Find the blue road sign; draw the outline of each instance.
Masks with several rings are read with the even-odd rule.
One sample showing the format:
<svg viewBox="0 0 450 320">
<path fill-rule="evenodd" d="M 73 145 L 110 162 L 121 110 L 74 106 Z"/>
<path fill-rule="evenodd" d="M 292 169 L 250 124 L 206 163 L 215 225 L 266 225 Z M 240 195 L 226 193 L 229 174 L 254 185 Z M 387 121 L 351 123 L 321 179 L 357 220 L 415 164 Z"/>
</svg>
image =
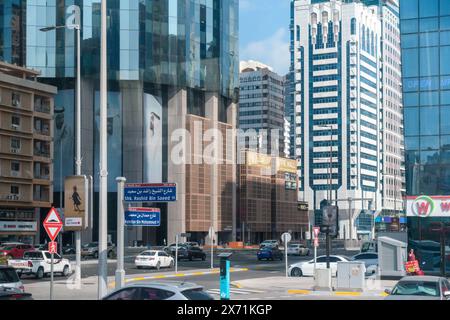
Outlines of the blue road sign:
<svg viewBox="0 0 450 320">
<path fill-rule="evenodd" d="M 161 218 L 160 209 L 156 208 L 128 208 L 125 213 L 125 225 L 135 227 L 159 227 L 161 224 Z"/>
<path fill-rule="evenodd" d="M 173 202 L 177 201 L 176 184 L 126 184 L 124 191 L 124 201 L 129 202 Z"/>
</svg>

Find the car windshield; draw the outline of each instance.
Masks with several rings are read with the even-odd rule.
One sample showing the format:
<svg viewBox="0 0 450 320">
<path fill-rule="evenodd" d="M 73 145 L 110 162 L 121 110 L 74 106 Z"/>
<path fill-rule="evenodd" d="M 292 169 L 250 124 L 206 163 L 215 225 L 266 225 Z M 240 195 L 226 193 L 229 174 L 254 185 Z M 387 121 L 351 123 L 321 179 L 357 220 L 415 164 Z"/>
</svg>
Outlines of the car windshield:
<svg viewBox="0 0 450 320">
<path fill-rule="evenodd" d="M 85 248 L 93 248 L 98 246 L 98 244 L 96 243 L 90 243 L 83 246 Z"/>
<path fill-rule="evenodd" d="M 11 283 L 19 282 L 20 281 L 17 274 L 15 270 L 11 268 L 7 268 L 5 269 L 0 269 L 0 284 Z"/>
<path fill-rule="evenodd" d="M 214 300 L 209 294 L 205 292 L 200 288 L 196 289 L 191 289 L 183 291 L 182 294 L 189 300 Z"/>
<path fill-rule="evenodd" d="M 143 256 L 155 256 L 156 252 L 144 252 L 139 255 Z"/>
<path fill-rule="evenodd" d="M 438 297 L 440 294 L 438 284 L 437 282 L 409 281 L 410 282 L 399 282 L 392 291 L 391 295 L 395 295 L 400 296 L 404 295 L 419 296 L 427 296 Z"/>
<path fill-rule="evenodd" d="M 13 247 L 7 246 L 3 247 L 0 247 L 0 250 L 7 250 L 8 251 L 13 249 Z"/>
</svg>

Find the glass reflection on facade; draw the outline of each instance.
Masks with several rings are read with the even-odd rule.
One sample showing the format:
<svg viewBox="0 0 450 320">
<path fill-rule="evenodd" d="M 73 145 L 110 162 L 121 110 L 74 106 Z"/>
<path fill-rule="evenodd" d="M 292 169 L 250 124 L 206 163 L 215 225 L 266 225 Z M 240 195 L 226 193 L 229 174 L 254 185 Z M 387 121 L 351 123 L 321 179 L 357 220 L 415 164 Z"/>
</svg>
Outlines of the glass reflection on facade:
<svg viewBox="0 0 450 320">
<path fill-rule="evenodd" d="M 171 109 L 179 106 L 173 101 L 181 101 L 186 113 L 204 117 L 210 116 L 208 109 L 212 102 L 218 109 L 217 122 L 231 123 L 230 106 L 235 105 L 238 95 L 239 60 L 238 39 L 238 0 L 108 0 L 108 185 L 109 228 L 114 240 L 116 200 L 116 176 L 126 176 L 129 182 L 162 182 L 158 181 L 145 181 L 144 172 L 158 172 L 164 183 L 172 178 L 168 153 L 170 146 L 170 130 L 180 124 L 176 118 L 171 118 Z M 63 142 L 63 148 L 55 141 L 55 202 L 59 199 L 61 176 L 73 175 L 74 147 L 73 135 L 75 128 L 73 111 L 76 61 L 75 31 L 63 28 L 47 32 L 40 31 L 42 27 L 65 25 L 67 7 L 75 4 L 81 7 L 82 99 L 82 144 L 83 174 L 92 175 L 97 193 L 99 151 L 98 134 L 100 43 L 100 0 L 2 0 L 0 4 L 0 40 L 0 57 L 9 62 L 15 62 L 42 71 L 42 81 L 58 86 L 59 94 L 55 99 L 56 119 L 55 137 Z M 136 240 L 159 245 L 170 236 L 166 233 L 169 212 L 166 204 L 154 204 L 162 209 L 162 227 L 153 229 L 147 236 L 143 230 L 129 230 L 129 242 Z M 144 153 L 157 147 L 160 153 L 158 167 L 144 168 L 146 163 L 152 163 Z M 94 231 L 97 222 L 94 217 Z M 228 224 L 221 229 L 229 228 Z"/>
<path fill-rule="evenodd" d="M 448 61 L 450 54 L 450 0 L 404 0 L 400 2 L 402 42 L 405 133 L 407 193 L 410 196 L 426 195 L 431 196 L 435 195 L 442 196 L 450 195 L 450 65 Z M 441 260 L 439 233 L 431 231 L 430 225 L 441 222 L 448 223 L 449 218 L 426 218 L 408 217 L 408 227 L 410 246 L 418 251 L 418 257 L 426 263 L 425 272 L 439 272 Z M 450 263 L 448 262 L 445 270 L 450 271 Z M 446 257 L 447 261 L 450 254 L 446 248 Z M 446 243 L 449 242 L 450 235 L 446 235 Z"/>
</svg>

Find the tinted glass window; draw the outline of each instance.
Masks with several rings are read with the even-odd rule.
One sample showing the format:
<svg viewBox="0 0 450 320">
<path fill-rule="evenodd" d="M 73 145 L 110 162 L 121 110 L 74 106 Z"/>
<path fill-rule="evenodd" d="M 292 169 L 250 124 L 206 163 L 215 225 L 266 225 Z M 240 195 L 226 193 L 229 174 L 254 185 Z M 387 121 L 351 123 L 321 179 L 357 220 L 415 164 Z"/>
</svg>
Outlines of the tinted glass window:
<svg viewBox="0 0 450 320">
<path fill-rule="evenodd" d="M 7 268 L 5 269 L 0 269 L 0 284 L 9 283 L 13 283 L 18 282 L 20 281 L 15 270 L 11 268 Z"/>
<path fill-rule="evenodd" d="M 394 288 L 391 294 L 394 295 L 402 295 L 425 296 L 431 296 L 436 297 L 440 296 L 440 294 L 437 282 L 424 282 L 420 281 L 414 282 L 399 282 Z"/>
<path fill-rule="evenodd" d="M 419 1 L 419 9 L 420 17 L 427 17 L 438 16 L 439 14 L 439 0 L 428 0 L 424 1 L 423 0 Z"/>
<path fill-rule="evenodd" d="M 140 292 L 141 300 L 164 300 L 169 298 L 176 294 L 172 292 L 165 290 L 154 288 L 141 288 L 141 294 Z"/>
<path fill-rule="evenodd" d="M 129 288 L 120 291 L 117 293 L 107 298 L 107 300 L 134 300 L 137 295 L 137 288 Z"/>
<path fill-rule="evenodd" d="M 340 258 L 336 257 L 330 257 L 330 262 L 337 262 L 342 261 Z"/>
<path fill-rule="evenodd" d="M 191 290 L 187 290 L 182 292 L 183 295 L 190 300 L 214 300 L 209 294 L 205 292 L 201 289 L 193 289 Z"/>
<path fill-rule="evenodd" d="M 139 255 L 143 256 L 155 256 L 156 252 L 144 252 Z"/>
<path fill-rule="evenodd" d="M 322 263 L 326 262 L 326 257 L 321 257 L 317 258 L 317 263 Z"/>
<path fill-rule="evenodd" d="M 400 1 L 401 10 L 400 11 L 401 17 L 402 19 L 406 19 L 417 18 L 418 16 L 418 0 L 409 0 L 405 1 Z"/>
</svg>

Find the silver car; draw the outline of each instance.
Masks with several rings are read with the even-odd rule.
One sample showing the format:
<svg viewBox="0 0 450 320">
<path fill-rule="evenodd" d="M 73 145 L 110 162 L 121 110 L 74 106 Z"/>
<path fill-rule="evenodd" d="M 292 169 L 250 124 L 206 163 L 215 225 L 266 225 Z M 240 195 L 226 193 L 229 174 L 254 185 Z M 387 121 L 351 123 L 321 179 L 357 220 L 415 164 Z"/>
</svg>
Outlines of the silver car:
<svg viewBox="0 0 450 320">
<path fill-rule="evenodd" d="M 145 281 L 131 284 L 123 288 L 116 290 L 107 296 L 102 300 L 215 300 L 208 293 L 204 291 L 202 287 L 192 283 L 187 283 L 170 281 L 162 282 L 143 282 Z"/>
<path fill-rule="evenodd" d="M 446 278 L 430 276 L 409 276 L 401 279 L 393 289 L 384 291 L 389 295 L 384 300 L 450 300 L 450 283 Z"/>
<path fill-rule="evenodd" d="M 309 256 L 310 254 L 310 249 L 306 247 L 302 244 L 296 243 L 292 243 L 288 245 L 287 250 L 287 254 L 290 255 L 305 256 Z"/>
<path fill-rule="evenodd" d="M 24 293 L 24 288 L 23 284 L 20 280 L 15 269 L 11 267 L 6 267 L 0 266 L 0 288 L 15 289 L 19 290 Z"/>
<path fill-rule="evenodd" d="M 351 258 L 352 261 L 359 261 L 364 262 L 366 269 L 366 276 L 370 276 L 377 273 L 378 263 L 378 253 L 372 252 L 369 252 L 365 253 L 361 253 L 356 255 Z"/>
</svg>

